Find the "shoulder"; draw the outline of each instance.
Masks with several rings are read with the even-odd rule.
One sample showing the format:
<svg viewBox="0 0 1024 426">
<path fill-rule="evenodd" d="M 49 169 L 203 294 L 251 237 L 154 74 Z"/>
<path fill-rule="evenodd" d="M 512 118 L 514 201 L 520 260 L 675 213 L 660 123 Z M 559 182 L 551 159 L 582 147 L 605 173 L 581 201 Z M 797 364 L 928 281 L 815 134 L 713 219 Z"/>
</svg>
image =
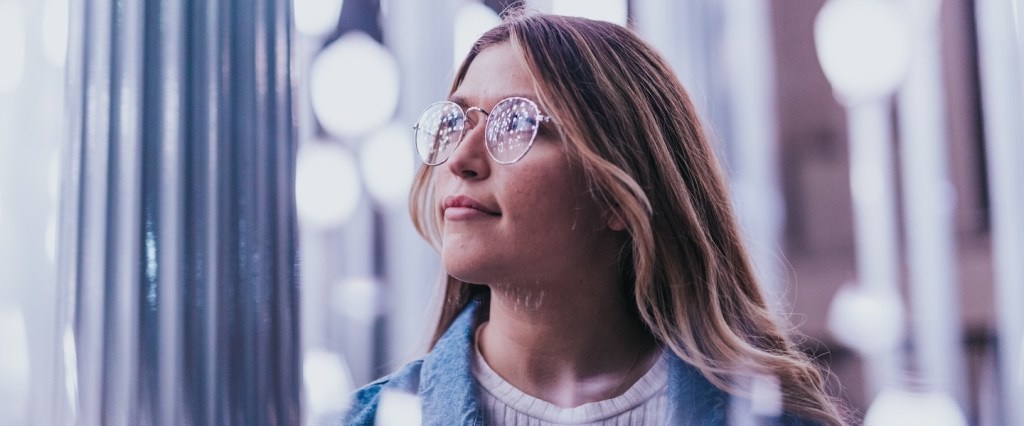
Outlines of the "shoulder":
<svg viewBox="0 0 1024 426">
<path fill-rule="evenodd" d="M 804 426 L 817 425 L 821 423 L 786 412 L 768 416 L 757 414 L 750 399 L 730 393 L 716 386 L 698 369 L 670 351 L 666 351 L 665 355 L 669 362 L 669 377 L 668 390 L 671 424 L 678 425 L 715 425 L 738 424 L 759 424 L 777 426 Z"/>
<path fill-rule="evenodd" d="M 352 397 L 352 405 L 343 418 L 342 425 L 365 425 L 372 426 L 374 423 L 381 395 L 386 389 L 414 394 L 418 393 L 420 376 L 423 360 L 421 359 L 409 363 L 396 372 L 368 384 L 357 390 Z"/>
</svg>

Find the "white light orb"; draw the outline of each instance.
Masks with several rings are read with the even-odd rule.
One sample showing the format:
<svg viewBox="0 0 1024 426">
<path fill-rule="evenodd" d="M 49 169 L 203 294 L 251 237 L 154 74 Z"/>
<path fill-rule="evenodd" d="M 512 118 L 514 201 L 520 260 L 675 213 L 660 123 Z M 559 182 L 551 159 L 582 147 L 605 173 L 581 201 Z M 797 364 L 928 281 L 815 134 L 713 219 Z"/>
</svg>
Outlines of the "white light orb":
<svg viewBox="0 0 1024 426">
<path fill-rule="evenodd" d="M 774 417 L 782 414 L 783 408 L 783 397 L 780 383 L 778 378 L 774 376 L 758 374 L 752 377 L 751 388 L 751 399 L 752 412 L 757 415 L 762 416 Z"/>
<path fill-rule="evenodd" d="M 323 36 L 336 28 L 341 13 L 343 2 L 342 0 L 294 0 L 294 15 L 296 30 L 304 34 L 312 36 Z"/>
<path fill-rule="evenodd" d="M 497 13 L 489 7 L 476 1 L 465 2 L 459 9 L 454 19 L 454 66 L 458 67 L 472 48 L 475 41 L 487 31 L 500 23 L 500 19 Z"/>
<path fill-rule="evenodd" d="M 24 70 L 26 49 L 26 40 L 24 14 L 19 2 L 11 1 L 0 1 L 0 93 L 13 91 L 21 82 Z"/>
<path fill-rule="evenodd" d="M 375 421 L 377 426 L 415 426 L 422 425 L 422 401 L 417 395 L 406 393 L 398 390 L 386 389 L 381 392 Z"/>
<path fill-rule="evenodd" d="M 360 136 L 386 123 L 392 116 L 397 106 L 399 93 L 399 78 L 396 61 L 389 51 L 364 33 L 352 30 L 324 49 L 315 59 L 311 71 L 310 95 L 314 112 L 321 125 L 331 134 L 342 139 Z"/>
<path fill-rule="evenodd" d="M 846 284 L 835 295 L 830 308 L 828 319 L 828 327 L 839 342 L 864 354 L 884 353 L 898 346 L 903 336 L 903 311 L 899 296 L 895 291 L 868 290 L 862 286 Z"/>
<path fill-rule="evenodd" d="M 54 65 L 60 67 L 64 66 L 66 57 L 68 30 L 69 23 L 68 12 L 68 0 L 45 0 L 43 8 L 43 13 L 41 31 L 45 57 Z"/>
<path fill-rule="evenodd" d="M 814 25 L 815 46 L 820 64 L 826 76 L 836 92 L 844 102 L 855 102 L 887 96 L 897 89 L 908 71 L 912 52 L 910 24 L 895 2 L 883 0 L 828 0 L 816 17 Z"/>
<path fill-rule="evenodd" d="M 396 208 L 406 206 L 411 185 L 416 170 L 417 162 L 413 149 L 412 131 L 409 126 L 393 123 L 375 133 L 363 143 L 360 152 L 360 163 L 363 181 L 371 197 L 381 206 L 387 208 Z"/>
<path fill-rule="evenodd" d="M 297 157 L 295 191 L 297 213 L 301 224 L 320 229 L 330 229 L 342 225 L 354 214 L 360 200 L 361 190 L 357 166 L 352 154 L 344 148 L 335 144 L 323 142 L 310 142 L 300 146 Z"/>
<path fill-rule="evenodd" d="M 348 408 L 351 393 L 355 390 L 350 371 L 343 359 L 337 354 L 321 349 L 307 349 L 303 357 L 303 376 L 308 404 L 309 414 L 313 424 L 319 424 L 328 420 L 331 415 L 336 415 Z"/>
<path fill-rule="evenodd" d="M 367 325 L 372 324 L 379 312 L 380 300 L 380 290 L 381 284 L 372 278 L 358 277 L 341 281 L 334 286 L 332 294 L 332 306 L 334 310 L 351 319 Z"/>
<path fill-rule="evenodd" d="M 562 15 L 577 16 L 597 20 L 607 21 L 625 26 L 628 20 L 628 5 L 626 0 L 552 0 L 551 7 L 552 13 Z"/>
<path fill-rule="evenodd" d="M 864 426 L 928 425 L 933 426 L 967 426 L 966 418 L 956 402 L 951 396 L 940 392 L 914 392 L 905 390 L 888 388 L 881 391 L 869 407 L 864 419 Z"/>
</svg>

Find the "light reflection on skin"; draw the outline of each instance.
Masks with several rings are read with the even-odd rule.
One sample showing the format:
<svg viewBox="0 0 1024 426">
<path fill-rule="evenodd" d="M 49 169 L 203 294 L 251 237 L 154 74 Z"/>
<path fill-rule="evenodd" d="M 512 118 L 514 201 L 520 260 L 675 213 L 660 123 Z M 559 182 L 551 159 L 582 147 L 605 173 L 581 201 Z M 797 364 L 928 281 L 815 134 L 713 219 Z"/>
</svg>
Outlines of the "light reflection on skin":
<svg viewBox="0 0 1024 426">
<path fill-rule="evenodd" d="M 547 293 L 544 289 L 539 287 L 541 283 L 535 282 L 533 286 L 507 285 L 490 285 L 493 291 L 501 291 L 504 295 L 509 296 L 512 301 L 512 307 L 514 311 L 525 311 L 538 310 L 542 308 L 544 299 Z"/>
</svg>

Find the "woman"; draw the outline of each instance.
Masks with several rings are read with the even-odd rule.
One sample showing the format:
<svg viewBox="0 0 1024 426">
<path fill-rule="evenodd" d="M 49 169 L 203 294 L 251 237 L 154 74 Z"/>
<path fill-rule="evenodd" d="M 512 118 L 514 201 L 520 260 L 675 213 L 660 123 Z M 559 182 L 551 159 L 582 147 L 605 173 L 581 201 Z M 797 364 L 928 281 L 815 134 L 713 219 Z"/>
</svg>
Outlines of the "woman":
<svg viewBox="0 0 1024 426">
<path fill-rule="evenodd" d="M 750 402 L 752 383 L 776 382 L 782 408 L 766 414 L 781 423 L 845 423 L 835 403 L 825 395 L 821 374 L 772 320 L 742 244 L 721 173 L 690 101 L 665 61 L 631 31 L 610 23 L 560 16 L 514 13 L 477 41 L 455 77 L 449 100 L 429 106 L 416 125 L 417 148 L 426 165 L 418 172 L 411 198 L 411 213 L 420 233 L 439 250 L 447 276 L 440 318 L 429 355 L 358 391 L 346 424 L 372 424 L 382 392 L 400 390 L 420 396 L 424 424 L 723 424 Z"/>
</svg>

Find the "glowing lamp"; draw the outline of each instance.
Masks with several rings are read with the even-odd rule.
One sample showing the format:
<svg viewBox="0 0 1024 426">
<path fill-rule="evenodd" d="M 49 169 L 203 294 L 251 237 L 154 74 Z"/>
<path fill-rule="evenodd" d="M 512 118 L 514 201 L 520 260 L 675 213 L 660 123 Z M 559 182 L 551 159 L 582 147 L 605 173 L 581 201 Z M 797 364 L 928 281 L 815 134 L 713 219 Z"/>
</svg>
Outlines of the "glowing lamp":
<svg viewBox="0 0 1024 426">
<path fill-rule="evenodd" d="M 311 71 L 310 96 L 315 116 L 323 127 L 332 135 L 342 139 L 360 136 L 386 123 L 392 116 L 397 106 L 399 93 L 399 78 L 396 61 L 387 49 L 362 32 L 355 31 L 347 33 L 324 49 L 315 59 Z"/>
<path fill-rule="evenodd" d="M 864 354 L 881 353 L 896 347 L 903 336 L 903 311 L 898 294 L 890 292 L 848 284 L 839 289 L 832 302 L 828 318 L 828 327 L 839 342 Z"/>
<path fill-rule="evenodd" d="M 909 24 L 893 2 L 882 0 L 828 0 L 815 19 L 814 28 L 815 44 L 820 64 L 827 78 L 842 101 L 852 103 L 867 99 L 875 99 L 892 93 L 899 85 L 908 71 L 911 54 L 911 35 L 908 28 Z"/>
</svg>

